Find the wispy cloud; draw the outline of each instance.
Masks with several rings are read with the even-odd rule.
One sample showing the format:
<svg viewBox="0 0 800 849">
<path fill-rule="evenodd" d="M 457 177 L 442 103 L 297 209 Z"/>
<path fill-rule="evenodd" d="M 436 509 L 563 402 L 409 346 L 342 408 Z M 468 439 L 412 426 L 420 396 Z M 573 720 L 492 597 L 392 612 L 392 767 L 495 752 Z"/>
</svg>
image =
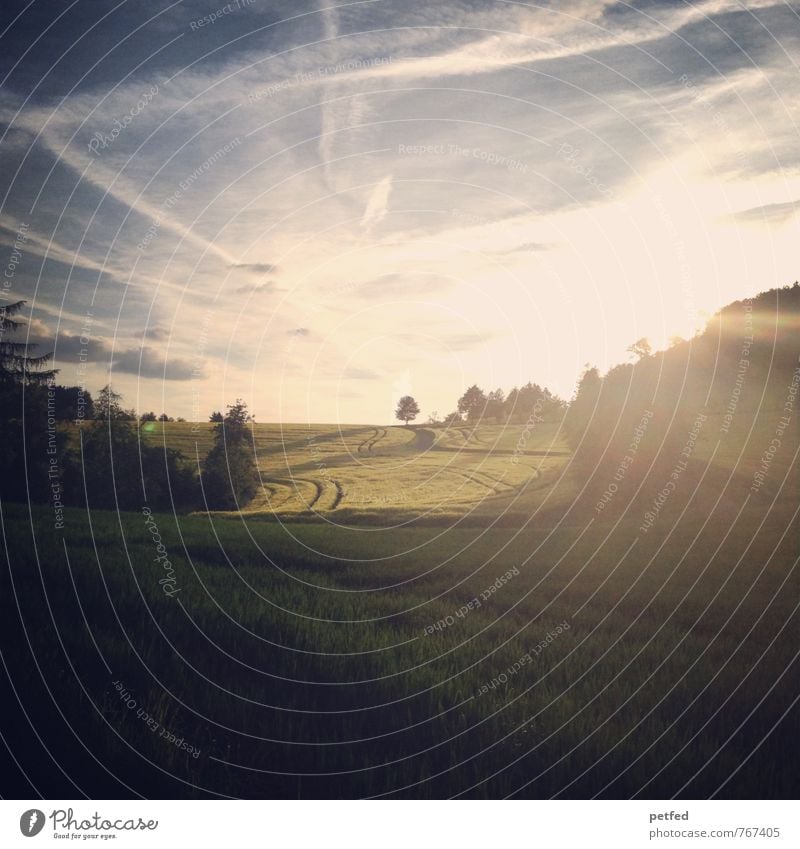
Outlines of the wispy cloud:
<svg viewBox="0 0 800 849">
<path fill-rule="evenodd" d="M 373 381 L 381 379 L 381 375 L 373 370 L 356 367 L 347 367 L 342 375 L 342 379 L 346 380 L 367 381 Z"/>
<path fill-rule="evenodd" d="M 234 290 L 236 294 L 242 294 L 253 295 L 265 293 L 272 293 L 283 290 L 278 288 L 274 282 L 267 282 L 266 283 L 244 284 L 238 287 Z"/>
<path fill-rule="evenodd" d="M 800 209 L 800 200 L 789 202 L 768 204 L 744 210 L 733 214 L 729 218 L 739 222 L 766 225 L 783 224 L 795 215 Z"/>
<path fill-rule="evenodd" d="M 170 381 L 186 381 L 196 378 L 203 378 L 206 373 L 204 365 L 180 358 L 167 358 L 152 348 L 145 346 L 141 348 L 115 352 L 111 365 L 113 370 L 138 376 L 144 378 L 151 378 Z"/>
<path fill-rule="evenodd" d="M 453 281 L 433 272 L 425 274 L 411 272 L 404 274 L 392 272 L 354 286 L 353 293 L 362 298 L 373 299 L 395 299 L 412 297 L 416 298 L 437 293 L 445 290 L 453 285 Z"/>
<path fill-rule="evenodd" d="M 532 242 L 525 242 L 516 246 L 500 251 L 500 253 L 507 254 L 520 253 L 541 252 L 551 250 L 554 246 L 548 243 Z"/>
<path fill-rule="evenodd" d="M 275 273 L 278 267 L 274 264 L 265 262 L 261 263 L 257 262 L 253 263 L 241 262 L 230 264 L 228 268 L 250 271 L 259 274 L 264 274 Z"/>
<path fill-rule="evenodd" d="M 377 183 L 370 195 L 360 223 L 363 228 L 369 230 L 375 225 L 382 221 L 387 212 L 389 196 L 392 188 L 392 175 L 388 175 Z"/>
<path fill-rule="evenodd" d="M 474 333 L 454 334 L 446 336 L 442 339 L 443 345 L 454 351 L 463 351 L 472 350 L 484 346 L 490 342 L 496 337 L 496 333 L 492 332 L 483 332 L 479 333 Z"/>
</svg>

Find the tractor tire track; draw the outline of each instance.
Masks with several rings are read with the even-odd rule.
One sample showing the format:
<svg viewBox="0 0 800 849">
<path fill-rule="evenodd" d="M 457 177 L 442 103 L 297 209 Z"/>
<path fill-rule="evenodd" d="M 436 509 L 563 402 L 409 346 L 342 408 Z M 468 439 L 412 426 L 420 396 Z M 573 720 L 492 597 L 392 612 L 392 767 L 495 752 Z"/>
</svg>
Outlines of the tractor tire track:
<svg viewBox="0 0 800 849">
<path fill-rule="evenodd" d="M 381 428 L 379 433 L 377 428 L 375 438 L 370 441 L 367 447 L 367 452 L 372 452 L 376 444 L 380 441 L 387 437 L 388 433 L 386 428 Z"/>
<path fill-rule="evenodd" d="M 376 443 L 388 436 L 387 428 L 380 428 L 376 427 L 373 431 L 373 434 L 361 443 L 359 445 L 357 449 L 359 453 L 371 453 Z"/>
<path fill-rule="evenodd" d="M 336 490 L 336 494 L 332 506 L 328 509 L 334 510 L 338 507 L 343 498 L 345 493 L 339 481 L 333 480 L 332 482 L 334 485 Z"/>
<path fill-rule="evenodd" d="M 372 443 L 378 438 L 379 429 L 374 427 L 372 435 L 368 437 L 362 442 L 358 445 L 357 450 L 358 453 L 363 453 L 369 451 Z"/>
<path fill-rule="evenodd" d="M 313 479 L 296 477 L 292 478 L 271 478 L 269 484 L 276 484 L 289 491 L 287 495 L 277 507 L 283 507 L 294 498 L 301 502 L 306 509 L 312 509 L 323 495 L 323 486 L 317 481 Z M 311 487 L 314 493 L 310 500 L 306 500 L 306 494 L 302 492 L 298 484 L 304 484 Z"/>
</svg>

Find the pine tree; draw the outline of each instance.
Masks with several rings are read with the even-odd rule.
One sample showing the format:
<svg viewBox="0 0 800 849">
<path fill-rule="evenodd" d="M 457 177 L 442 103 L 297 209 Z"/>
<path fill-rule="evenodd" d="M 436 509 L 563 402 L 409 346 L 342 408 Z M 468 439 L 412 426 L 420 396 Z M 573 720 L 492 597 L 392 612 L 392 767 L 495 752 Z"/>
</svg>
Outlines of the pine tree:
<svg viewBox="0 0 800 849">
<path fill-rule="evenodd" d="M 18 316 L 26 301 L 17 301 L 0 308 L 0 441 L 4 447 L 0 455 L 0 499 L 42 502 L 50 497 L 51 469 L 48 451 L 58 444 L 58 433 L 48 430 L 51 413 L 54 422 L 56 412 L 49 407 L 46 385 L 52 382 L 58 370 L 45 368 L 53 355 L 28 356 L 35 345 L 8 340 L 8 336 L 25 324 Z"/>
<path fill-rule="evenodd" d="M 0 381 L 7 384 L 26 385 L 44 385 L 53 380 L 59 370 L 44 368 L 52 359 L 52 353 L 32 357 L 27 353 L 37 346 L 33 343 L 15 342 L 7 340 L 7 335 L 16 331 L 24 322 L 13 316 L 18 316 L 27 301 L 22 300 L 0 307 Z"/>
</svg>

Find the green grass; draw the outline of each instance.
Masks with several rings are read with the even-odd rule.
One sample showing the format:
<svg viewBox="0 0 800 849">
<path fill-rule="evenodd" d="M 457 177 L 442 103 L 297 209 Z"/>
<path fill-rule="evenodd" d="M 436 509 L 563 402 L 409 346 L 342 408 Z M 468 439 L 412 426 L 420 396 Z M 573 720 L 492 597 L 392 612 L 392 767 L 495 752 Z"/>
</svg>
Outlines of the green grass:
<svg viewBox="0 0 800 849">
<path fill-rule="evenodd" d="M 30 640 L 60 709 L 93 754 L 131 787 L 144 795 L 323 796 L 534 796 L 704 796 L 716 790 L 768 731 L 773 733 L 720 795 L 790 795 L 797 792 L 795 761 L 784 755 L 789 732 L 779 723 L 790 699 L 786 687 L 769 692 L 781 673 L 796 678 L 796 524 L 789 501 L 770 511 L 751 505 L 741 517 L 721 517 L 710 528 L 701 514 L 673 515 L 646 538 L 637 533 L 638 520 L 549 533 L 551 529 L 417 527 L 378 533 L 317 522 L 286 526 L 252 517 L 156 516 L 181 592 L 168 598 L 157 581 L 164 575 L 142 516 L 128 514 L 68 512 L 63 540 L 46 509 L 35 510 L 36 562 L 27 511 L 13 506 L 4 513 L 13 581 L 9 589 L 23 611 L 27 633 L 14 632 L 20 650 L 11 661 L 17 688 L 40 697 L 27 701 L 27 714 L 44 729 L 60 725 L 24 645 Z M 157 736 L 119 700 L 113 682 L 120 681 L 152 719 L 202 751 L 197 760 Z M 478 693 L 566 619 L 572 626 L 505 683 Z M 121 795 L 125 790 L 87 764 L 83 787 L 93 794 Z M 464 617 L 455 613 L 513 568 L 520 571 Z M 78 744 L 66 733 L 52 744 L 56 753 L 71 758 Z M 453 623 L 426 635 L 429 626 L 450 617 Z M 15 616 L 3 623 L 8 637 Z"/>
<path fill-rule="evenodd" d="M 774 413 L 741 410 L 731 434 L 719 434 L 720 413 L 711 411 L 688 466 L 651 528 L 642 533 L 643 514 L 674 466 L 673 442 L 660 452 L 657 428 L 603 513 L 594 508 L 619 459 L 589 468 L 574 460 L 557 425 L 427 428 L 315 425 L 255 425 L 254 440 L 264 491 L 240 513 L 154 516 L 179 592 L 166 596 L 153 537 L 141 514 L 67 510 L 64 531 L 54 529 L 51 509 L 2 506 L 11 581 L 1 589 L 12 604 L 2 623 L 6 662 L 23 706 L 9 718 L 9 740 L 29 738 L 31 722 L 50 750 L 28 747 L 25 766 L 33 786 L 24 795 L 70 796 L 51 759 L 68 764 L 81 792 L 91 796 L 395 797 L 705 797 L 793 797 L 797 796 L 798 697 L 797 428 L 788 432 L 757 497 L 748 488 L 774 427 Z M 211 446 L 211 427 L 168 422 L 144 433 L 192 457 Z M 564 622 L 570 625 L 511 675 L 506 672 Z M 197 758 L 151 731 L 147 720 L 201 751 Z M 116 689 L 123 686 L 137 708 L 127 708 Z"/>
<path fill-rule="evenodd" d="M 66 508 L 62 528 L 50 506 L 0 504 L 6 568 L 2 578 L 3 742 L 12 755 L 0 771 L 3 798 L 237 797 L 258 798 L 456 797 L 477 798 L 797 798 L 800 727 L 798 520 L 800 409 L 796 402 L 766 465 L 798 366 L 795 306 L 779 317 L 779 300 L 797 305 L 797 288 L 756 298 L 752 329 L 742 304 L 733 304 L 702 336 L 607 374 L 588 442 L 573 454 L 558 424 L 395 427 L 323 424 L 256 424 L 252 440 L 263 488 L 241 512 L 174 515 Z M 180 450 L 190 461 L 201 462 L 213 444 L 212 424 L 153 423 L 141 426 L 142 439 Z M 633 461 L 621 472 L 633 429 L 646 410 L 654 415 Z M 692 421 L 702 409 L 707 418 L 682 466 Z M 737 378 L 743 344 L 755 336 L 745 378 Z M 733 404 L 731 427 L 722 425 Z"/>
</svg>

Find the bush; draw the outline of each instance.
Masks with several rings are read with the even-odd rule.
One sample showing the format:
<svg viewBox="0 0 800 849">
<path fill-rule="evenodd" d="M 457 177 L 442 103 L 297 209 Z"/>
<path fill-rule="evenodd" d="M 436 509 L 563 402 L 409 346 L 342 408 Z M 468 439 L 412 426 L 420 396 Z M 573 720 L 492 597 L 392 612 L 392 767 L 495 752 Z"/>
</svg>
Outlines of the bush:
<svg viewBox="0 0 800 849">
<path fill-rule="evenodd" d="M 236 403 L 230 406 L 222 421 L 215 425 L 214 444 L 206 459 L 203 474 L 203 493 L 207 506 L 214 509 L 231 510 L 240 508 L 252 499 L 260 487 L 260 483 L 249 424 L 252 420 L 245 403 L 238 399 Z"/>
<path fill-rule="evenodd" d="M 160 446 L 152 446 L 140 441 L 135 427 L 125 420 L 111 420 L 106 422 L 96 422 L 81 428 L 79 447 L 66 456 L 64 464 L 64 499 L 67 504 L 84 504 L 95 508 L 137 510 L 146 505 L 159 509 L 186 508 L 200 503 L 196 475 L 178 451 Z"/>
</svg>

